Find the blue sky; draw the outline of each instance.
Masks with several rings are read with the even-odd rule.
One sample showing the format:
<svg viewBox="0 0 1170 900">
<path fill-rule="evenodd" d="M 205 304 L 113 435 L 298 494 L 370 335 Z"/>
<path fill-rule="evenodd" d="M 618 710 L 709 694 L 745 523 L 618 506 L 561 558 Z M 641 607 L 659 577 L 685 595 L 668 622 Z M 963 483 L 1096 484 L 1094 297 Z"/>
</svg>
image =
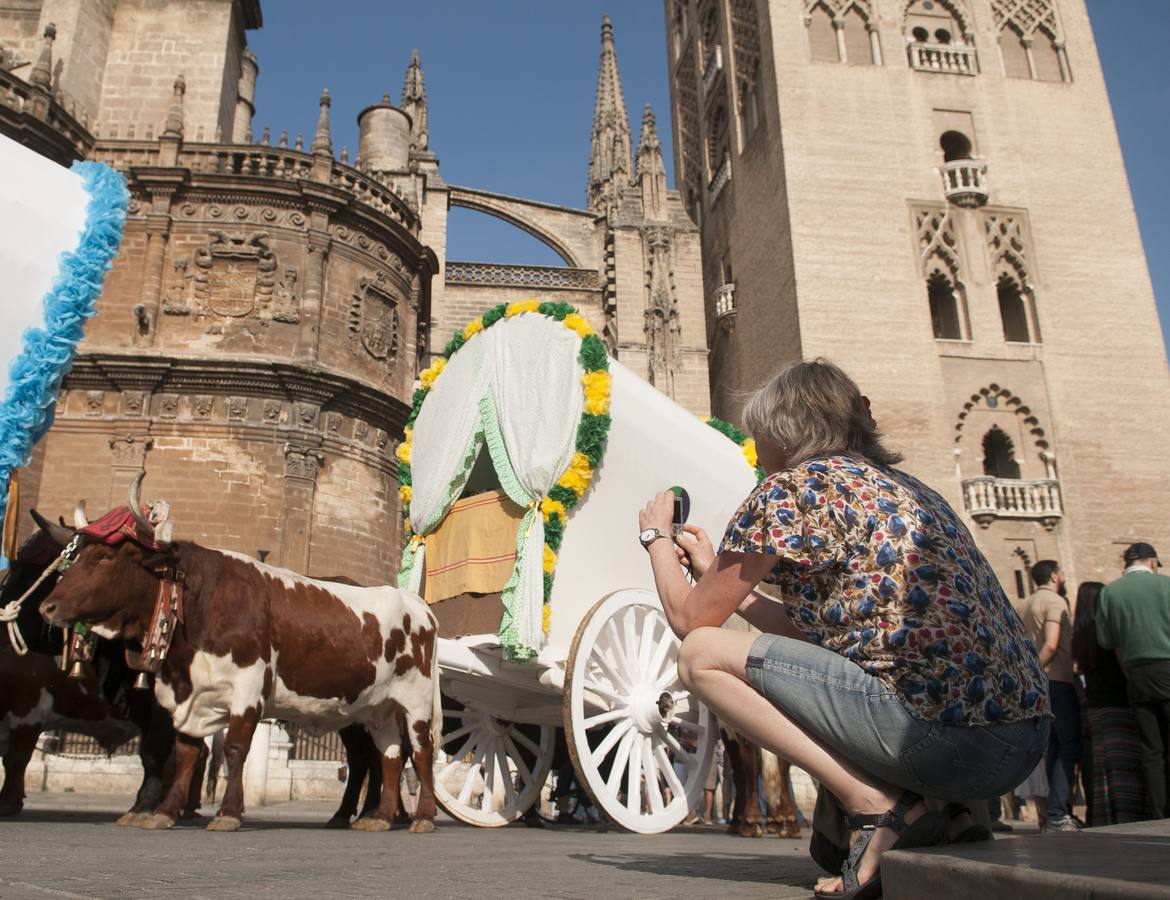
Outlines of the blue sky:
<svg viewBox="0 0 1170 900">
<path fill-rule="evenodd" d="M 270 125 L 274 141 L 282 129 L 312 137 L 321 87 L 330 88 L 335 151 L 346 144 L 356 156 L 358 112 L 388 92 L 397 103 L 412 48 L 420 51 L 428 90 L 431 148 L 439 155 L 444 179 L 454 183 L 577 207 L 583 207 L 602 14 L 611 13 L 625 96 L 636 139 L 643 105 L 650 102 L 658 116 L 669 176 L 673 181 L 663 4 L 657 0 L 493 0 L 439 0 L 411 5 L 374 0 L 345 0 L 332 20 L 322 17 L 320 0 L 264 0 L 264 27 L 248 36 L 260 62 L 255 133 Z M 1165 149 L 1170 143 L 1170 0 L 1087 0 L 1118 128 L 1165 333 L 1170 316 L 1170 176 Z M 451 210 L 448 258 L 557 265 L 560 258 L 530 236 L 491 218 L 463 210 Z"/>
</svg>

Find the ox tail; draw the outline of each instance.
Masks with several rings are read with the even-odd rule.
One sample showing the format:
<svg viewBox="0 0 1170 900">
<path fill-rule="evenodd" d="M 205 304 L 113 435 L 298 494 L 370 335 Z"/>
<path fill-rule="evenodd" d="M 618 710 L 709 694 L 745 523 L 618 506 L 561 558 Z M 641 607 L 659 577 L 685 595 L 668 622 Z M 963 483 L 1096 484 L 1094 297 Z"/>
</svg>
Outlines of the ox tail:
<svg viewBox="0 0 1170 900">
<path fill-rule="evenodd" d="M 439 639 L 437 621 L 434 636 L 435 645 L 432 651 L 432 658 L 431 677 L 433 688 L 433 706 L 431 724 L 431 731 L 434 749 L 438 753 L 442 748 L 443 713 L 442 707 L 438 643 Z"/>
<path fill-rule="evenodd" d="M 761 748 L 762 770 L 766 795 L 769 805 L 781 796 L 782 778 L 780 762 L 776 755 L 767 750 Z"/>
</svg>

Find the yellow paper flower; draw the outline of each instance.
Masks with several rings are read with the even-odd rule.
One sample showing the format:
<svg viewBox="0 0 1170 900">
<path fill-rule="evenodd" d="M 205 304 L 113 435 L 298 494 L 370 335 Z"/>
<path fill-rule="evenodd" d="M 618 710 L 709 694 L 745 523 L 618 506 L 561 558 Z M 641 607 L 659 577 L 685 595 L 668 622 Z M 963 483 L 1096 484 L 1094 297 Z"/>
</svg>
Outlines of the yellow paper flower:
<svg viewBox="0 0 1170 900">
<path fill-rule="evenodd" d="M 401 502 L 407 505 L 411 502 L 412 496 L 412 489 L 410 485 L 402 485 L 399 490 Z"/>
<path fill-rule="evenodd" d="M 544 633 L 548 634 L 551 624 L 551 603 L 544 603 L 542 611 L 542 628 Z"/>
<path fill-rule="evenodd" d="M 585 395 L 585 412 L 595 415 L 603 415 L 608 414 L 610 406 L 611 390 L 611 377 L 607 371 L 602 370 L 585 373 L 582 379 Z"/>
<path fill-rule="evenodd" d="M 482 317 L 477 317 L 477 318 L 469 322 L 463 331 L 465 338 L 470 338 L 484 329 Z"/>
<path fill-rule="evenodd" d="M 429 389 L 432 387 L 435 380 L 445 367 L 447 360 L 442 357 L 437 357 L 429 368 L 422 371 L 419 376 L 419 380 L 425 388 Z"/>
<path fill-rule="evenodd" d="M 563 318 L 563 323 L 566 327 L 575 332 L 582 338 L 587 337 L 595 333 L 594 329 L 586 319 L 578 313 L 572 313 Z"/>
<path fill-rule="evenodd" d="M 547 522 L 554 516 L 558 516 L 563 522 L 567 517 L 567 512 L 563 504 L 548 497 L 544 497 L 541 502 L 541 510 L 544 521 Z"/>
<path fill-rule="evenodd" d="M 505 311 L 505 316 L 509 318 L 526 312 L 537 312 L 539 308 L 539 301 L 531 298 L 530 300 L 518 301 L 508 305 Z"/>
<path fill-rule="evenodd" d="M 557 560 L 557 556 L 549 546 L 545 544 L 543 559 L 543 569 L 545 573 L 552 573 L 555 569 Z"/>
<path fill-rule="evenodd" d="M 405 440 L 398 445 L 396 452 L 396 457 L 401 463 L 409 464 L 411 460 L 411 455 L 412 445 L 409 440 Z"/>
<path fill-rule="evenodd" d="M 754 440 L 749 438 L 745 442 L 742 446 L 742 451 L 749 464 L 753 469 L 757 467 L 758 463 L 758 456 Z"/>
<path fill-rule="evenodd" d="M 403 521 L 403 530 L 405 535 L 409 538 L 413 535 L 411 523 L 409 517 L 405 517 Z"/>
<path fill-rule="evenodd" d="M 586 490 L 593 475 L 593 471 L 588 459 L 583 453 L 575 452 L 569 467 L 557 483 L 571 490 L 580 497 Z"/>
</svg>

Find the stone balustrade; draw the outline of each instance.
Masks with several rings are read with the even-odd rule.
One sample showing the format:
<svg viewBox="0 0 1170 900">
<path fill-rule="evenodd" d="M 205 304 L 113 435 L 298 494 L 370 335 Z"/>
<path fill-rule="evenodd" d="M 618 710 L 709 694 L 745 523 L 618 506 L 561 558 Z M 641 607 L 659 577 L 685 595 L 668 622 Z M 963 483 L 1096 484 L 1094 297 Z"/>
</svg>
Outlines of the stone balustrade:
<svg viewBox="0 0 1170 900">
<path fill-rule="evenodd" d="M 987 166 L 982 160 L 962 159 L 945 163 L 940 170 L 943 180 L 944 192 L 948 200 L 958 206 L 972 208 L 986 204 L 989 198 Z"/>
<path fill-rule="evenodd" d="M 715 293 L 714 310 L 717 323 L 722 327 L 729 330 L 734 322 L 736 316 L 735 283 L 726 283 L 718 288 Z"/>
<path fill-rule="evenodd" d="M 417 216 L 405 200 L 393 190 L 372 177 L 348 165 L 329 158 L 322 160 L 311 153 L 260 144 L 184 143 L 179 146 L 176 165 L 195 173 L 204 174 L 323 182 L 345 191 L 361 203 L 410 228 L 417 225 Z M 131 166 L 161 166 L 159 141 L 135 141 L 111 139 L 99 141 L 90 158 L 105 162 L 121 169 Z M 324 163 L 325 169 L 317 169 L 318 162 Z"/>
<path fill-rule="evenodd" d="M 947 44 L 923 42 L 909 42 L 908 47 L 909 61 L 912 68 L 919 71 L 933 72 L 962 75 L 975 75 L 979 72 L 976 48 L 972 46 L 960 44 Z"/>
<path fill-rule="evenodd" d="M 1024 519 L 1038 520 L 1048 528 L 1052 528 L 1063 515 L 1062 501 L 1058 479 L 1025 480 L 981 476 L 962 480 L 962 488 L 966 510 L 981 526 L 986 527 L 997 518 Z"/>
<path fill-rule="evenodd" d="M 447 261 L 445 265 L 445 283 L 485 287 L 536 288 L 543 290 L 597 290 L 600 286 L 599 273 L 594 270 L 563 267 L 553 267 L 497 264 L 455 261 Z"/>
<path fill-rule="evenodd" d="M 705 62 L 702 81 L 702 87 L 704 96 L 709 94 L 723 65 L 722 51 L 721 46 L 717 44 L 712 47 Z"/>
<path fill-rule="evenodd" d="M 54 95 L 23 80 L 11 72 L 0 70 L 0 117 L 5 125 L 3 133 L 15 137 L 38 152 L 64 165 L 68 165 L 75 159 L 84 158 L 92 147 L 94 139 L 84 123 L 78 120 L 76 104 L 69 98 L 59 92 Z"/>
</svg>

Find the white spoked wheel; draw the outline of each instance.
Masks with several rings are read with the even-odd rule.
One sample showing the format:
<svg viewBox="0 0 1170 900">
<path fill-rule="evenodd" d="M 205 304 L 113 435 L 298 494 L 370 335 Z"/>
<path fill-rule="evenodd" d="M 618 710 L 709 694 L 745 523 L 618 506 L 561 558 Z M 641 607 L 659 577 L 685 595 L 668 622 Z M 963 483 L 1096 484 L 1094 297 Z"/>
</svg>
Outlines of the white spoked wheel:
<svg viewBox="0 0 1170 900">
<path fill-rule="evenodd" d="M 444 695 L 442 749 L 444 754 L 436 764 L 434 783 L 436 799 L 445 812 L 462 822 L 483 827 L 499 827 L 515 821 L 538 801 L 550 773 L 554 750 L 555 728 L 547 725 L 518 724 L 504 720 L 472 704 L 464 705 Z"/>
<path fill-rule="evenodd" d="M 679 682 L 676 665 L 679 642 L 668 626 L 657 596 L 649 591 L 632 589 L 614 592 L 595 605 L 579 626 L 568 658 L 564 698 L 564 719 L 568 746 L 580 780 L 593 800 L 613 821 L 636 833 L 660 833 L 682 822 L 698 803 L 712 758 L 716 734 L 715 717 Z"/>
</svg>

